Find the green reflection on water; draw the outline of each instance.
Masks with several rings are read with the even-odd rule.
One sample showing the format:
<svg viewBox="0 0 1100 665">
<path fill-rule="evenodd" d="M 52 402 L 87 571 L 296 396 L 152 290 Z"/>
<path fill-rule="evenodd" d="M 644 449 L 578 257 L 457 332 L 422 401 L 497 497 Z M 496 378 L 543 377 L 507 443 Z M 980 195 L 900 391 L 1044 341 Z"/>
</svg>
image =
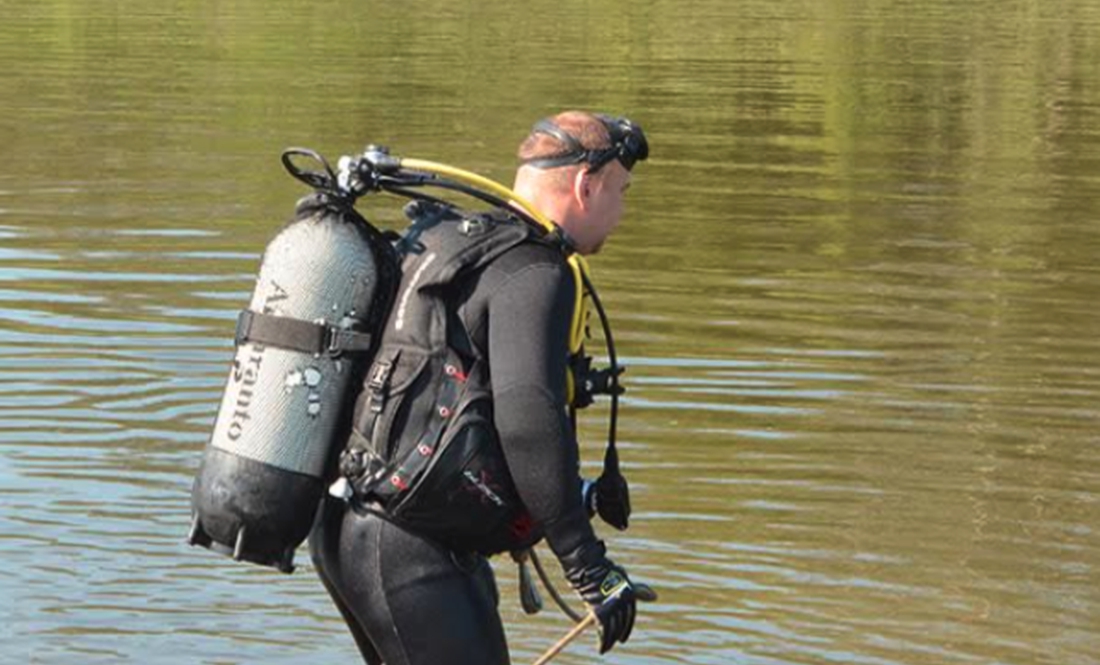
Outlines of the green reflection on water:
<svg viewBox="0 0 1100 665">
<path fill-rule="evenodd" d="M 304 190 L 284 174 L 276 158 L 287 145 L 307 145 L 334 157 L 379 141 L 406 155 L 446 161 L 509 182 L 514 148 L 534 119 L 570 105 L 627 113 L 647 127 L 654 158 L 638 168 L 625 225 L 594 266 L 630 369 L 622 429 L 624 456 L 637 486 L 638 524 L 612 548 L 663 590 L 622 662 L 1084 662 L 1096 652 L 1098 482 L 1095 426 L 1100 354 L 1096 344 L 1100 194 L 1100 4 L 1094 0 L 767 2 L 364 3 L 320 2 L 0 2 L 0 345 L 2 352 L 0 487 L 16 498 L 0 549 L 19 572 L 0 582 L 25 624 L 0 654 L 110 650 L 148 659 L 172 646 L 230 660 L 245 641 L 256 662 L 293 662 L 302 654 L 263 637 L 289 633 L 312 655 L 350 653 L 341 628 L 308 575 L 280 580 L 291 609 L 239 612 L 240 584 L 276 609 L 288 603 L 260 577 L 163 544 L 186 523 L 186 490 L 224 372 L 234 311 L 245 302 L 259 253 Z M 516 653 L 533 656 L 560 626 L 509 618 Z M 116 597 L 111 580 L 141 577 L 128 592 L 168 600 L 167 616 L 150 619 Z M 107 496 L 147 522 L 104 514 L 74 536 L 78 517 Z M 56 589 L 54 571 L 73 567 L 107 572 L 76 590 Z M 363 211 L 386 227 L 401 224 L 395 202 L 364 201 Z M 96 635 L 97 625 L 124 623 L 138 635 L 127 648 Z M 586 458 L 595 461 L 603 428 L 596 412 L 583 423 Z M 195 578 L 208 580 L 223 605 L 195 601 Z M 162 493 L 130 497 L 154 470 Z M 127 557 L 113 550 L 113 530 L 129 534 Z M 69 461 L 75 455 L 93 471 L 83 476 Z M 588 662 L 580 647 L 561 662 Z"/>
</svg>

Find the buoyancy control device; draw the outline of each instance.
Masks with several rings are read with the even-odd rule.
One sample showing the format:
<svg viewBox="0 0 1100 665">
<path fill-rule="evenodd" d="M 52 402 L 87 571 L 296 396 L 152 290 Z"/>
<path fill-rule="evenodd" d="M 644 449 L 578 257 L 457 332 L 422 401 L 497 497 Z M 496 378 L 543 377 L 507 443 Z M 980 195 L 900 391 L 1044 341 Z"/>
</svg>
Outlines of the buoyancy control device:
<svg viewBox="0 0 1100 665">
<path fill-rule="evenodd" d="M 493 424 L 491 389 L 484 360 L 458 350 L 467 337 L 462 325 L 448 314 L 447 296 L 451 286 L 522 242 L 539 242 L 534 230 L 508 213 L 480 214 L 418 201 L 406 209 L 413 223 L 399 244 L 403 276 L 395 304 L 361 394 L 356 401 L 350 439 L 340 461 L 341 475 L 348 480 L 343 495 L 374 506 L 390 519 L 455 550 L 489 554 L 530 547 L 540 536 L 515 488 Z"/>
<path fill-rule="evenodd" d="M 471 173 L 429 161 L 391 157 L 386 149 L 370 146 L 360 157 L 342 157 L 337 174 L 319 154 L 299 147 L 286 150 L 281 160 L 290 174 L 314 188 L 315 193 L 299 201 L 294 220 L 272 240 L 265 251 L 250 306 L 238 317 L 236 351 L 212 434 L 193 486 L 190 542 L 242 560 L 292 572 L 294 552 L 309 534 L 327 483 L 335 477 L 339 449 L 353 434 L 351 425 L 353 400 L 377 378 L 365 375 L 377 348 L 379 333 L 395 306 L 402 271 L 394 244 L 401 236 L 380 232 L 354 209 L 355 200 L 369 192 L 384 191 L 452 210 L 454 205 L 418 191 L 427 185 L 460 192 L 500 209 L 506 209 L 529 227 L 523 232 L 511 230 L 517 243 L 534 231 L 552 241 L 558 229 L 532 206 L 503 186 Z M 590 296 L 599 311 L 612 364 L 605 389 L 584 392 L 604 392 L 612 396 L 607 462 L 619 467 L 614 445 L 619 373 L 605 317 L 580 255 L 567 255 L 578 286 L 574 338 L 583 330 L 583 295 Z M 467 375 L 442 358 L 433 359 L 456 381 L 453 407 L 481 427 L 455 428 L 469 439 L 448 448 L 462 455 L 486 444 L 481 435 L 491 431 L 491 403 L 466 394 Z M 303 157 L 323 165 L 323 171 L 310 171 L 298 165 Z M 418 500 L 409 512 L 432 511 L 432 500 Z M 386 472 L 400 472 L 403 458 L 387 460 Z M 429 451 L 424 461 L 437 468 L 441 456 Z M 571 376 L 578 387 L 589 381 Z"/>
</svg>

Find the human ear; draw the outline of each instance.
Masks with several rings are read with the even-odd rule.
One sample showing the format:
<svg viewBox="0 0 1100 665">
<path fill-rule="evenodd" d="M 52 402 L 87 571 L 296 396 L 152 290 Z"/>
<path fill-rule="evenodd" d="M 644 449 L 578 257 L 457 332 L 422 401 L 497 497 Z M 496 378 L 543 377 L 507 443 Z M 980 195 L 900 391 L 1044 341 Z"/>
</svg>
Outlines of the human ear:
<svg viewBox="0 0 1100 665">
<path fill-rule="evenodd" d="M 574 177 L 573 188 L 573 195 L 581 209 L 587 209 L 588 205 L 588 200 L 591 195 L 591 188 L 592 184 L 588 173 L 583 169 L 579 169 Z"/>
</svg>

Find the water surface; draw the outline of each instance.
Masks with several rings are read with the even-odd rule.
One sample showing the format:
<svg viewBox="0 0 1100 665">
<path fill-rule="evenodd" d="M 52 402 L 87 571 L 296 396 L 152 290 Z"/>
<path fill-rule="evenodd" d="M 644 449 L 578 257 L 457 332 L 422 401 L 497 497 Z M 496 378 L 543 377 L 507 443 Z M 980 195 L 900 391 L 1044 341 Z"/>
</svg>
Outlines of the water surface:
<svg viewBox="0 0 1100 665">
<path fill-rule="evenodd" d="M 622 665 L 1100 663 L 1100 409 L 1100 320 L 1095 303 L 1100 277 L 1100 3 L 1092 0 L 637 2 L 348 4 L 337 2 L 54 2 L 0 4 L 0 464 L 1 662 L 286 663 L 355 659 L 354 647 L 300 552 L 301 571 L 287 577 L 185 546 L 190 488 L 225 379 L 236 312 L 247 303 L 260 252 L 306 190 L 282 172 L 277 155 L 288 145 L 307 145 L 336 158 L 377 141 L 401 154 L 449 162 L 509 183 L 515 146 L 536 118 L 572 106 L 628 113 L 647 128 L 654 157 L 637 169 L 625 224 L 593 265 L 629 371 L 620 432 L 637 514 L 628 534 L 603 531 L 617 560 L 661 591 L 660 602 L 644 607 L 633 639 L 604 660 Z M 514 661 L 530 662 L 569 627 L 555 610 L 527 619 L 518 608 L 512 565 L 497 562 Z M 583 422 L 586 471 L 597 471 L 605 411 L 595 410 Z M 400 201 L 377 199 L 359 207 L 382 227 L 397 227 Z M 590 640 L 575 645 L 554 662 L 592 663 Z"/>
</svg>

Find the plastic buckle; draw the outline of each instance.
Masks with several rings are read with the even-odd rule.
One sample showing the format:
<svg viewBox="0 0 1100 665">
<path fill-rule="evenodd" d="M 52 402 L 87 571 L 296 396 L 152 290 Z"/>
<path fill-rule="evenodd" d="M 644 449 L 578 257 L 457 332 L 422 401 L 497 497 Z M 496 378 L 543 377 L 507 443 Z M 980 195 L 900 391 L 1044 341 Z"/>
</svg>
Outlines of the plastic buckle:
<svg viewBox="0 0 1100 665">
<path fill-rule="evenodd" d="M 391 362 L 381 361 L 376 363 L 372 369 L 368 384 L 370 388 L 377 390 L 384 388 L 389 378 L 393 365 Z"/>
<path fill-rule="evenodd" d="M 380 413 L 383 409 L 385 401 L 385 389 L 389 381 L 393 368 L 393 363 L 389 362 L 378 362 L 372 368 L 367 384 L 370 394 L 369 404 L 370 408 L 373 413 Z"/>
<path fill-rule="evenodd" d="M 253 311 L 245 309 L 239 313 L 236 325 L 234 337 L 234 344 L 238 347 L 247 342 L 253 319 Z"/>
<path fill-rule="evenodd" d="M 368 351 L 372 347 L 373 339 L 370 334 L 350 329 L 327 327 L 325 335 L 328 341 L 326 345 L 328 354 L 333 357 L 348 353 L 360 353 Z"/>
<path fill-rule="evenodd" d="M 330 357 L 335 358 L 341 355 L 343 352 L 344 345 L 342 344 L 344 337 L 341 330 L 333 327 L 326 326 L 325 331 L 325 351 Z"/>
</svg>

